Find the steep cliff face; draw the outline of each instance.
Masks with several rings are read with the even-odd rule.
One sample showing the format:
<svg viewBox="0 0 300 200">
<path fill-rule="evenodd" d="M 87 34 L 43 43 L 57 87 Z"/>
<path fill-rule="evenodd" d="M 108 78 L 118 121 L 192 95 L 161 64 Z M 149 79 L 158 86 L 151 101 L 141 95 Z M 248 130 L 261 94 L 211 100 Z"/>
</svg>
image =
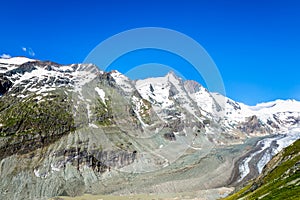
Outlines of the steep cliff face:
<svg viewBox="0 0 300 200">
<path fill-rule="evenodd" d="M 195 191 L 199 188 L 210 188 L 224 186 L 230 177 L 235 158 L 245 152 L 245 139 L 253 137 L 283 132 L 298 126 L 300 107 L 300 103 L 295 101 L 281 101 L 250 107 L 209 91 L 194 81 L 184 81 L 170 73 L 164 77 L 133 81 L 116 71 L 102 72 L 95 65 L 75 64 L 65 66 L 50 62 L 32 60 L 25 58 L 0 59 L 0 199 L 39 199 L 62 195 L 76 196 L 85 193 L 107 193 L 156 192 L 160 190 L 156 185 L 161 185 L 161 192 Z M 219 177 L 221 171 L 226 172 Z"/>
</svg>

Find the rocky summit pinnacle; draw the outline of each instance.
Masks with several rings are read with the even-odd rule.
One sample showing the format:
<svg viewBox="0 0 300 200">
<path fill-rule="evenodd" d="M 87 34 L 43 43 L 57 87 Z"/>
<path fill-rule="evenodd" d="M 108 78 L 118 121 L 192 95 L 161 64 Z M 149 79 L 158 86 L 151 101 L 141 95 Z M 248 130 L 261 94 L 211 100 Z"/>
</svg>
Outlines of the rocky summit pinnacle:
<svg viewBox="0 0 300 200">
<path fill-rule="evenodd" d="M 282 100 L 250 106 L 238 102 L 216 93 L 212 93 L 195 81 L 184 81 L 171 72 L 165 76 L 133 81 L 118 71 L 104 72 L 91 64 L 82 64 L 62 65 L 48 61 L 40 61 L 19 57 L 0 60 L 0 199 L 46 199 L 57 196 L 77 196 L 85 193 L 100 194 L 121 194 L 159 192 L 164 193 L 191 192 L 202 190 L 236 186 L 256 176 L 276 152 L 297 139 L 300 116 L 300 102 L 293 100 Z M 219 194 L 213 194 L 209 199 L 220 198 Z M 253 147 L 254 151 L 249 151 L 249 147 Z M 263 157 L 265 162 L 258 162 Z"/>
</svg>

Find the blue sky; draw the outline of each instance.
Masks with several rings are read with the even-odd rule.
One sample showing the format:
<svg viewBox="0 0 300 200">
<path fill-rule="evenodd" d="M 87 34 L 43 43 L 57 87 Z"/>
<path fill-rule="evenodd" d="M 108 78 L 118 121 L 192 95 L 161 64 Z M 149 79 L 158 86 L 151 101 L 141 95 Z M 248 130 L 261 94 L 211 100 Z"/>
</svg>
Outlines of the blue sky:
<svg viewBox="0 0 300 200">
<path fill-rule="evenodd" d="M 218 67 L 224 81 L 227 96 L 239 101 L 253 105 L 259 102 L 268 101 L 276 99 L 300 99 L 300 2 L 296 0 L 284 0 L 280 1 L 272 0 L 251 1 L 223 0 L 180 0 L 117 0 L 81 1 L 77 0 L 71 1 L 64 0 L 41 1 L 35 0 L 21 1 L 12 0 L 8 1 L 1 1 L 0 24 L 0 54 L 9 54 L 13 56 L 21 55 L 44 60 L 50 60 L 64 64 L 82 62 L 91 50 L 102 41 L 115 34 L 129 29 L 141 27 L 162 27 L 172 29 L 186 34 L 201 44 L 210 55 Z M 132 55 L 120 63 L 131 65 Z M 152 61 L 158 57 L 155 52 L 152 56 Z M 135 58 L 140 59 L 141 54 L 137 54 Z"/>
</svg>

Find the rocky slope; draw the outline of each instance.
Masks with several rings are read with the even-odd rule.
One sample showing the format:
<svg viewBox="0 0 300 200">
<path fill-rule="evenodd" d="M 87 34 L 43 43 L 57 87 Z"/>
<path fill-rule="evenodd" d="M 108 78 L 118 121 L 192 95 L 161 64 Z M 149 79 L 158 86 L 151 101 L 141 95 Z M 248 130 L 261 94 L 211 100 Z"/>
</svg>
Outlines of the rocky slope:
<svg viewBox="0 0 300 200">
<path fill-rule="evenodd" d="M 293 100 L 284 101 L 280 100 L 251 107 L 234 101 L 221 95 L 209 92 L 199 84 L 193 81 L 183 81 L 171 72 L 164 77 L 133 81 L 116 71 L 102 72 L 96 66 L 88 64 L 74 64 L 66 66 L 46 61 L 40 61 L 17 57 L 8 59 L 0 59 L 0 199 L 41 199 L 61 195 L 73 196 L 88 193 L 102 194 L 109 193 L 118 194 L 160 192 L 174 192 L 193 191 L 240 184 L 256 175 L 272 156 L 286 145 L 298 138 L 299 132 L 297 128 L 299 123 L 300 103 Z M 247 149 L 251 147 L 256 147 L 257 154 L 251 156 L 254 152 Z M 265 161 L 259 164 L 257 155 Z M 283 135 L 272 136 L 276 133 L 282 133 Z M 252 162 L 253 170 L 248 169 Z M 264 140 L 259 142 L 261 136 Z"/>
</svg>

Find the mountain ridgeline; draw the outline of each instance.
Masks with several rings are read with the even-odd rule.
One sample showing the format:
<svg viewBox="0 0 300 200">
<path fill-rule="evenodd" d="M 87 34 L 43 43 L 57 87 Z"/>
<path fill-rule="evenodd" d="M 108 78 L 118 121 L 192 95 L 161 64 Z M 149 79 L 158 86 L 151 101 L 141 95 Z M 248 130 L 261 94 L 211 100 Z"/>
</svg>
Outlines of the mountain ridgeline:
<svg viewBox="0 0 300 200">
<path fill-rule="evenodd" d="M 91 64 L 82 64 L 62 65 L 47 61 L 41 61 L 18 57 L 0 60 L 0 199 L 46 199 L 57 196 L 78 196 L 86 193 L 95 194 L 169 193 L 196 192 L 205 194 L 207 199 L 216 199 L 228 195 L 234 187 L 238 188 L 262 173 L 253 183 L 258 187 L 264 185 L 268 168 L 276 157 L 278 152 L 300 138 L 299 124 L 300 120 L 300 102 L 293 100 L 282 100 L 250 106 L 238 102 L 216 93 L 211 93 L 195 81 L 184 81 L 171 72 L 167 76 L 134 81 L 116 71 L 104 72 Z M 248 195 L 249 187 L 243 194 Z"/>
</svg>

